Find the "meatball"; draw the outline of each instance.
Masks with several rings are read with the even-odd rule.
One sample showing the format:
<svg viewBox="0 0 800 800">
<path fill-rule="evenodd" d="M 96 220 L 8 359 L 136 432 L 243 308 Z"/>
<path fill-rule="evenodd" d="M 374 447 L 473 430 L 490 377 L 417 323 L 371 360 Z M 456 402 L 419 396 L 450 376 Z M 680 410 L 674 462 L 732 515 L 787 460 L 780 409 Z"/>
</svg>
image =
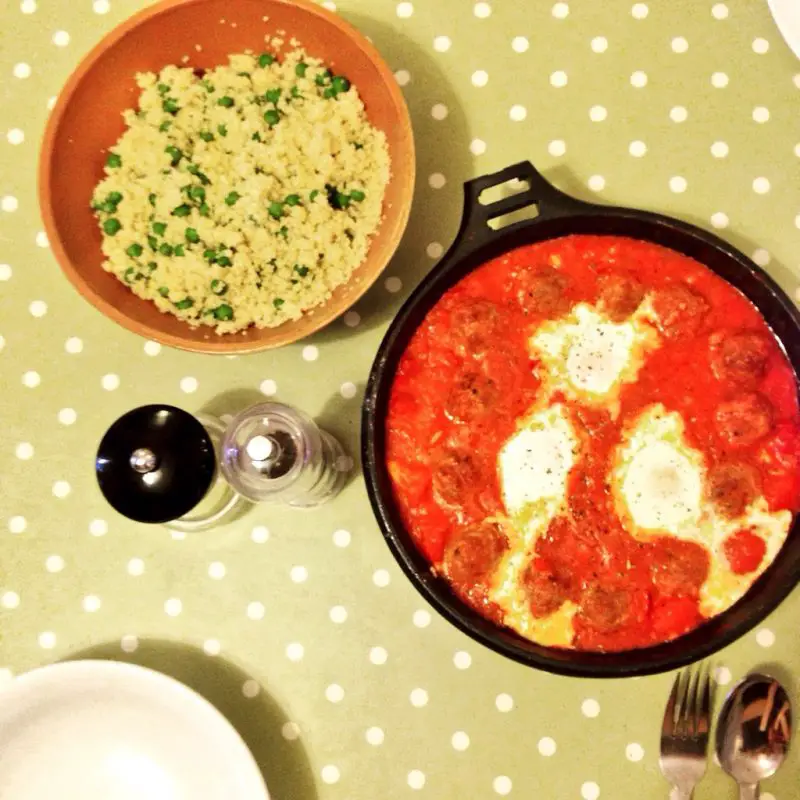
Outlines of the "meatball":
<svg viewBox="0 0 800 800">
<path fill-rule="evenodd" d="M 653 544 L 651 571 L 653 583 L 664 595 L 679 595 L 694 594 L 707 579 L 710 567 L 710 557 L 708 551 L 701 545 L 695 542 L 682 540 L 672 536 L 657 537 Z"/>
<path fill-rule="evenodd" d="M 770 350 L 768 339 L 763 335 L 750 332 L 725 333 L 719 332 L 711 337 L 709 354 L 712 371 L 718 380 L 732 383 L 741 386 L 754 387 L 765 372 Z"/>
<path fill-rule="evenodd" d="M 443 563 L 445 573 L 453 584 L 460 588 L 468 588 L 474 584 L 484 582 L 494 571 L 508 546 L 507 538 L 496 524 L 482 523 L 478 525 L 462 528 L 453 533 L 445 548 Z"/>
<path fill-rule="evenodd" d="M 632 620 L 634 615 L 631 592 L 624 587 L 606 586 L 595 584 L 588 587 L 581 598 L 581 615 L 591 627 L 602 632 L 609 632 L 625 626 Z"/>
<path fill-rule="evenodd" d="M 645 287 L 638 281 L 628 276 L 613 274 L 600 276 L 599 283 L 600 292 L 598 303 L 600 308 L 615 322 L 621 322 L 633 314 L 642 302 L 646 292 Z"/>
<path fill-rule="evenodd" d="M 722 462 L 711 469 L 708 478 L 709 496 L 711 500 L 717 507 L 722 515 L 728 518 L 734 518 L 739 517 L 757 496 L 759 489 L 758 473 L 750 466 L 735 462 Z"/>
<path fill-rule="evenodd" d="M 544 618 L 557 611 L 568 598 L 569 593 L 568 586 L 553 572 L 539 567 L 538 560 L 532 560 L 523 573 L 521 584 L 527 598 L 531 614 L 536 618 Z"/>
<path fill-rule="evenodd" d="M 524 311 L 552 317 L 556 317 L 566 312 L 571 304 L 566 296 L 566 291 L 569 285 L 568 278 L 552 266 L 543 266 L 521 273 L 520 278 L 521 289 L 518 296 Z"/>
<path fill-rule="evenodd" d="M 716 430 L 720 437 L 731 446 L 736 448 L 749 446 L 763 437 L 772 429 L 772 408 L 768 401 L 760 395 L 753 393 L 741 396 L 729 401 L 724 402 L 718 406 L 715 417 Z"/>
<path fill-rule="evenodd" d="M 499 399 L 499 393 L 497 385 L 492 379 L 477 371 L 470 371 L 461 375 L 450 391 L 445 406 L 445 413 L 452 420 L 456 422 L 466 422 L 491 410 Z"/>
<path fill-rule="evenodd" d="M 463 298 L 452 315 L 452 322 L 455 334 L 458 338 L 456 348 L 463 355 L 477 355 L 486 351 L 495 343 L 501 320 L 501 313 L 497 306 L 490 301 L 478 298 Z"/>
<path fill-rule="evenodd" d="M 466 496 L 471 492 L 475 492 L 479 487 L 480 479 L 480 470 L 471 451 L 460 449 L 447 450 L 435 465 L 432 478 L 432 485 L 434 497 L 440 505 L 449 508 L 456 508 L 462 505 Z"/>
<path fill-rule="evenodd" d="M 709 310 L 709 305 L 703 296 L 688 286 L 679 284 L 658 290 L 653 297 L 653 308 L 656 315 L 658 328 L 666 338 L 672 339 L 695 336 L 701 328 L 705 316 Z"/>
</svg>

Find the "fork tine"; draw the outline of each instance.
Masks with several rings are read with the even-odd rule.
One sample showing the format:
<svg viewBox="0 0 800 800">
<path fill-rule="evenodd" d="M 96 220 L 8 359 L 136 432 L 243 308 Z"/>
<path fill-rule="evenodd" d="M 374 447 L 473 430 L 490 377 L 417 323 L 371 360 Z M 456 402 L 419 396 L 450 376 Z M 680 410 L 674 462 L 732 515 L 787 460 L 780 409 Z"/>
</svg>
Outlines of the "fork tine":
<svg viewBox="0 0 800 800">
<path fill-rule="evenodd" d="M 666 705 L 662 727 L 662 736 L 673 736 L 675 732 L 676 713 L 681 679 L 680 671 L 675 678 L 671 692 Z"/>
<path fill-rule="evenodd" d="M 710 728 L 711 704 L 711 677 L 710 673 L 711 669 L 710 665 L 706 665 L 705 669 L 701 671 L 698 681 L 702 678 L 702 683 L 698 695 L 697 716 L 698 714 L 698 733 L 707 739 Z"/>
<path fill-rule="evenodd" d="M 685 689 L 684 706 L 684 716 L 685 724 L 684 735 L 691 736 L 696 735 L 697 710 L 697 692 L 700 676 L 699 669 L 694 669 L 690 666 L 687 670 L 687 681 Z"/>
</svg>

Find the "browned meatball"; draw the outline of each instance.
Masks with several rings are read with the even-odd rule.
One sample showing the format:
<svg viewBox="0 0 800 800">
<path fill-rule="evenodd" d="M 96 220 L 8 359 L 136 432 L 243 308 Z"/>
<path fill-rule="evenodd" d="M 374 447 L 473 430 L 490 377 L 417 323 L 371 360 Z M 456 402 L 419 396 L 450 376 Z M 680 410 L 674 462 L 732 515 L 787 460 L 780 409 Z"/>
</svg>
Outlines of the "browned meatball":
<svg viewBox="0 0 800 800">
<path fill-rule="evenodd" d="M 690 337 L 697 334 L 709 309 L 708 303 L 703 296 L 688 286 L 681 284 L 658 290 L 653 296 L 653 308 L 656 314 L 658 327 L 664 336 L 668 338 Z"/>
<path fill-rule="evenodd" d="M 457 348 L 463 355 L 475 355 L 485 352 L 495 343 L 501 320 L 501 313 L 497 306 L 490 301 L 478 298 L 465 299 L 460 301 L 452 316 L 452 320 L 455 334 L 458 338 Z"/>
<path fill-rule="evenodd" d="M 556 269 L 550 266 L 541 266 L 525 272 L 520 275 L 521 289 L 519 293 L 519 299 L 524 311 L 552 317 L 556 317 L 566 312 L 571 304 L 565 294 L 569 284 L 568 278 Z"/>
<path fill-rule="evenodd" d="M 569 592 L 568 586 L 554 573 L 536 568 L 535 561 L 531 561 L 525 570 L 522 577 L 522 586 L 527 597 L 530 611 L 535 618 L 543 618 L 549 616 L 559 609 L 568 598 Z"/>
<path fill-rule="evenodd" d="M 682 540 L 672 536 L 661 536 L 652 541 L 652 553 L 651 572 L 654 585 L 662 592 L 669 595 L 693 593 L 704 583 L 708 576 L 710 565 L 710 557 L 708 551 L 698 543 Z"/>
<path fill-rule="evenodd" d="M 614 587 L 595 584 L 588 587 L 581 598 L 581 614 L 592 627 L 601 632 L 609 632 L 624 626 L 631 621 L 633 614 L 631 592 L 623 587 Z"/>
<path fill-rule="evenodd" d="M 613 274 L 601 276 L 599 280 L 599 306 L 613 321 L 620 322 L 631 316 L 641 304 L 646 292 L 645 287 L 638 281 L 628 276 Z"/>
<path fill-rule="evenodd" d="M 508 546 L 507 538 L 496 524 L 483 523 L 475 526 L 466 527 L 456 531 L 446 545 L 443 562 L 445 573 L 457 588 L 466 588 L 486 581 L 494 571 Z"/>
<path fill-rule="evenodd" d="M 449 393 L 446 403 L 445 410 L 446 415 L 454 421 L 463 423 L 475 418 L 491 410 L 499 400 L 499 393 L 497 385 L 492 379 L 477 371 L 470 371 L 461 375 Z"/>
<path fill-rule="evenodd" d="M 728 518 L 735 518 L 740 516 L 751 502 L 757 497 L 759 489 L 758 475 L 752 467 L 741 463 L 733 462 L 724 462 L 711 469 L 708 478 L 708 487 L 709 497 L 723 515 Z"/>
<path fill-rule="evenodd" d="M 764 373 L 769 355 L 769 343 L 766 337 L 760 334 L 747 332 L 737 333 L 717 333 L 712 336 L 710 342 L 710 360 L 712 371 L 717 379 L 747 387 L 755 386 Z"/>
<path fill-rule="evenodd" d="M 464 500 L 469 493 L 473 493 L 480 488 L 480 470 L 473 455 L 470 451 L 461 449 L 446 450 L 434 467 L 432 482 L 434 497 L 440 505 L 449 508 L 456 508 L 464 504 Z"/>
<path fill-rule="evenodd" d="M 767 434 L 772 426 L 772 408 L 768 401 L 760 395 L 754 393 L 744 395 L 719 405 L 716 412 L 715 421 L 717 431 L 721 438 L 733 447 L 745 447 L 754 443 Z"/>
</svg>

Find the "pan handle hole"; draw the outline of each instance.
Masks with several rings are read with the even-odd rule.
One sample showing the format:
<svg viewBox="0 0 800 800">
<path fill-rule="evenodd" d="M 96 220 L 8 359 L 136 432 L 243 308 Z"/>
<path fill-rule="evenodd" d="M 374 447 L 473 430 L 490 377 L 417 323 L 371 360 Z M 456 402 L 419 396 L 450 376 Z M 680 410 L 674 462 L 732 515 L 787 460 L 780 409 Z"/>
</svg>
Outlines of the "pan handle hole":
<svg viewBox="0 0 800 800">
<path fill-rule="evenodd" d="M 530 188 L 530 181 L 514 178 L 505 182 L 491 186 L 483 190 L 479 196 L 478 201 L 481 205 L 488 206 L 500 200 L 528 191 Z"/>
<path fill-rule="evenodd" d="M 498 230 L 515 223 L 534 219 L 539 216 L 539 210 L 538 205 L 535 204 L 507 213 L 488 221 L 488 226 L 494 230 Z"/>
</svg>

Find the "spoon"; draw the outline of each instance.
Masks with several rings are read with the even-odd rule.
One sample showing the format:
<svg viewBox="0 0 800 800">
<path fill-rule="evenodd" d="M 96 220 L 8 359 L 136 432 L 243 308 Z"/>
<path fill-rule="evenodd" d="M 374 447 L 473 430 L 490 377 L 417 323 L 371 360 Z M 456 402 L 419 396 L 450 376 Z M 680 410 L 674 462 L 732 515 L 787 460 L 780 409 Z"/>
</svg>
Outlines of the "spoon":
<svg viewBox="0 0 800 800">
<path fill-rule="evenodd" d="M 789 696 L 784 688 L 776 679 L 760 674 L 751 674 L 736 685 L 728 695 L 721 710 L 716 731 L 716 752 L 723 769 L 739 783 L 739 800 L 759 800 L 759 781 L 773 775 L 782 763 L 788 751 L 792 731 L 791 706 Z"/>
</svg>

